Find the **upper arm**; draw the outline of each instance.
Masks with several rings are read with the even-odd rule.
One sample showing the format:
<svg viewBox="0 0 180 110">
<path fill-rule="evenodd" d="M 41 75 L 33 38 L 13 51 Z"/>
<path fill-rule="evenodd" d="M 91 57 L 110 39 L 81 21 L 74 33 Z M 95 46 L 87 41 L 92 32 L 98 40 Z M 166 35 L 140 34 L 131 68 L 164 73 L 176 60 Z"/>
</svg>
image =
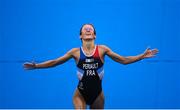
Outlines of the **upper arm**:
<svg viewBox="0 0 180 110">
<path fill-rule="evenodd" d="M 123 63 L 126 59 L 126 58 L 114 52 L 108 47 L 104 45 L 102 45 L 103 51 L 104 51 L 104 55 L 106 55 L 110 57 L 112 59 L 117 62 Z"/>
<path fill-rule="evenodd" d="M 74 53 L 76 50 L 76 48 L 74 48 L 70 50 L 65 54 L 63 56 L 56 59 L 55 59 L 59 65 L 60 64 L 63 63 L 67 61 L 72 58 L 73 58 Z"/>
<path fill-rule="evenodd" d="M 104 45 L 101 45 L 102 51 L 104 55 L 108 55 L 109 57 L 113 57 L 114 53 L 110 48 Z"/>
</svg>

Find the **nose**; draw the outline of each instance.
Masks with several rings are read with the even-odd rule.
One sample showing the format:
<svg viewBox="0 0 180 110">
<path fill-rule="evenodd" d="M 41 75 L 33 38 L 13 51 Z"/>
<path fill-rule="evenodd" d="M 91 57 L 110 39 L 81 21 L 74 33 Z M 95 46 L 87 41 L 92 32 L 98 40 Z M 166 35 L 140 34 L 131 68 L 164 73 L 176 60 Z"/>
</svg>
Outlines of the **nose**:
<svg viewBox="0 0 180 110">
<path fill-rule="evenodd" d="M 90 28 L 86 28 L 86 31 L 90 31 L 91 29 Z"/>
</svg>

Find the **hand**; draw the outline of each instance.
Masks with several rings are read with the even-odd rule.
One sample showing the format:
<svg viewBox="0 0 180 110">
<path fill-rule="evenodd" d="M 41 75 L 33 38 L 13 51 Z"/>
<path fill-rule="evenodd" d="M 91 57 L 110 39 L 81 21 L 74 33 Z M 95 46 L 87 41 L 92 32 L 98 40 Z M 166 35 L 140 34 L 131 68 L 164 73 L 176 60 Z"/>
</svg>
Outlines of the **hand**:
<svg viewBox="0 0 180 110">
<path fill-rule="evenodd" d="M 28 63 L 24 63 L 23 66 L 26 70 L 29 70 L 37 68 L 36 67 L 36 65 L 33 61 L 32 63 L 26 62 Z"/>
<path fill-rule="evenodd" d="M 142 57 L 145 58 L 149 58 L 153 57 L 158 53 L 158 49 L 153 49 L 147 48 L 144 53 Z"/>
</svg>

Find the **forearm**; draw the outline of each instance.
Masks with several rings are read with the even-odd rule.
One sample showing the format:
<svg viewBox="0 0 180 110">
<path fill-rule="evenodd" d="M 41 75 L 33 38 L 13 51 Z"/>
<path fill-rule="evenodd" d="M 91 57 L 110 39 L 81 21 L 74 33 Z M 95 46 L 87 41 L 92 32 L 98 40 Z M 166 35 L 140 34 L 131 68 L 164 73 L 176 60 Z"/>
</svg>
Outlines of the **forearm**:
<svg viewBox="0 0 180 110">
<path fill-rule="evenodd" d="M 143 54 L 142 54 L 135 56 L 131 56 L 125 57 L 125 61 L 124 59 L 123 64 L 128 64 L 133 63 L 139 61 L 143 59 Z"/>
<path fill-rule="evenodd" d="M 56 66 L 58 64 L 56 60 L 49 60 L 44 62 L 36 64 L 35 65 L 35 69 L 46 68 L 48 68 Z"/>
<path fill-rule="evenodd" d="M 25 63 L 24 66 L 25 69 L 34 69 L 47 68 L 56 66 L 66 62 L 67 61 L 71 58 L 73 57 L 73 50 L 75 49 L 72 50 L 68 52 L 63 56 L 53 60 L 49 60 L 41 63 Z"/>
<path fill-rule="evenodd" d="M 126 64 L 124 65 L 136 62 L 142 59 L 143 59 L 143 54 L 142 54 L 135 56 L 129 56 L 127 57 L 121 56 L 113 52 L 109 52 L 111 53 L 106 54 L 115 61 L 122 64 Z"/>
</svg>

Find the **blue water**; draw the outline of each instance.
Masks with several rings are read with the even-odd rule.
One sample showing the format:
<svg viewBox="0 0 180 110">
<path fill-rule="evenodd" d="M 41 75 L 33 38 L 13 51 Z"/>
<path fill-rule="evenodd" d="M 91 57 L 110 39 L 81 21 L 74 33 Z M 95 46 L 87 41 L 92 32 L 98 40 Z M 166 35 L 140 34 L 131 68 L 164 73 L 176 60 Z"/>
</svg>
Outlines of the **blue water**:
<svg viewBox="0 0 180 110">
<path fill-rule="evenodd" d="M 105 75 L 103 81 L 103 88 L 105 95 L 105 108 L 180 108 L 180 22 L 180 0 L 93 0 L 89 1 L 73 0 L 0 0 L 0 108 L 73 108 L 72 97 L 78 82 L 76 74 L 76 66 L 74 60 L 70 60 L 62 65 L 53 68 L 37 70 L 27 71 L 22 68 L 22 64 L 27 61 L 36 61 L 37 63 L 59 57 L 63 55 L 72 48 L 81 46 L 81 42 L 79 38 L 79 30 L 82 24 L 87 23 L 93 23 L 97 32 L 96 44 L 103 44 L 108 46 L 115 52 L 123 56 L 136 55 L 141 53 L 149 46 L 153 48 L 158 48 L 160 52 L 154 59 L 147 59 L 133 64 L 127 65 L 118 64 L 107 57 L 105 59 Z"/>
</svg>

